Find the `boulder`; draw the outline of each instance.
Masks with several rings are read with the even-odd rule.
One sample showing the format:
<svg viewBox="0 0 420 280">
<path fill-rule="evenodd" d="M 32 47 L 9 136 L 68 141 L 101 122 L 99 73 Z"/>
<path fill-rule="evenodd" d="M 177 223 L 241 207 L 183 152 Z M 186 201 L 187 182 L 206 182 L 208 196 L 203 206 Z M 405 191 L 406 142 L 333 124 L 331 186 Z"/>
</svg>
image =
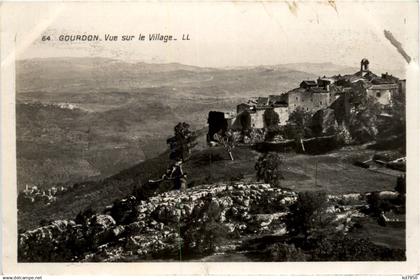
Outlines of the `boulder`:
<svg viewBox="0 0 420 280">
<path fill-rule="evenodd" d="M 89 224 L 98 230 L 106 230 L 116 225 L 116 223 L 112 216 L 108 215 L 96 215 L 92 217 Z"/>
</svg>

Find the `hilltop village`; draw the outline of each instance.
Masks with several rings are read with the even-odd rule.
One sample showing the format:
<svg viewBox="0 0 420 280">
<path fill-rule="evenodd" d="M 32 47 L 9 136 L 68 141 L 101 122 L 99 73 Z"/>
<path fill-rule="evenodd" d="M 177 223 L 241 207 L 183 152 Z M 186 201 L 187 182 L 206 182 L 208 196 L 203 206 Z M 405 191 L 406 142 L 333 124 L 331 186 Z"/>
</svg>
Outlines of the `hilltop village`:
<svg viewBox="0 0 420 280">
<path fill-rule="evenodd" d="M 340 74 L 329 77 L 324 76 L 320 77 L 316 80 L 305 80 L 300 83 L 299 87 L 278 95 L 270 95 L 266 97 L 257 97 L 249 100 L 245 103 L 238 104 L 235 112 L 210 112 L 208 121 L 209 125 L 209 140 L 213 140 L 213 134 L 221 131 L 223 132 L 230 129 L 234 131 L 240 131 L 252 129 L 265 129 L 270 126 L 264 117 L 267 110 L 272 110 L 278 115 L 278 126 L 283 127 L 288 124 L 290 115 L 297 110 L 304 112 L 313 116 L 321 110 L 330 109 L 336 111 L 336 118 L 339 123 L 347 119 L 351 113 L 352 107 L 356 101 L 352 98 L 355 93 L 360 93 L 369 99 L 374 101 L 382 108 L 386 108 L 392 106 L 392 97 L 398 93 L 405 94 L 405 83 L 407 82 L 387 73 L 378 76 L 369 70 L 369 61 L 365 58 L 360 61 L 360 71 L 353 74 L 340 75 Z M 386 117 L 385 110 L 382 115 Z"/>
</svg>

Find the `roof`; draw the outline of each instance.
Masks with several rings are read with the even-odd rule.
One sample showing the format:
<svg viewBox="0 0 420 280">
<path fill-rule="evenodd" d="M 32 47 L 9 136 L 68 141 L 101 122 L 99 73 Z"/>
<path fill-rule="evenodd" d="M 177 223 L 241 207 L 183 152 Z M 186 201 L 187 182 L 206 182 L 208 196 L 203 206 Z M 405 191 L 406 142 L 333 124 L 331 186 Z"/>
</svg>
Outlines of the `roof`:
<svg viewBox="0 0 420 280">
<path fill-rule="evenodd" d="M 308 90 L 309 92 L 318 93 L 328 93 L 329 91 L 322 87 L 313 87 Z"/>
<path fill-rule="evenodd" d="M 306 91 L 305 89 L 301 88 L 297 88 L 293 89 L 289 91 L 286 93 L 287 95 L 297 93 L 302 94 L 300 93 L 305 93 Z"/>
<path fill-rule="evenodd" d="M 398 89 L 398 85 L 396 84 L 383 84 L 375 85 L 377 84 L 372 84 L 372 85 L 368 87 L 368 89 L 375 90 L 379 90 L 394 89 Z"/>
<path fill-rule="evenodd" d="M 275 101 L 282 101 L 280 100 L 284 99 L 283 95 L 269 95 L 269 98 L 270 102 Z"/>
<path fill-rule="evenodd" d="M 333 83 L 338 79 L 334 77 L 327 77 L 323 76 L 325 77 L 319 78 L 319 80 L 324 81 L 328 81 L 332 83 Z"/>
<path fill-rule="evenodd" d="M 280 95 L 270 95 L 269 98 L 269 104 L 276 106 L 277 105 L 287 104 L 287 94 L 284 94 Z"/>
<path fill-rule="evenodd" d="M 363 58 L 361 61 L 362 64 L 369 64 L 369 60 L 367 58 Z"/>
<path fill-rule="evenodd" d="M 235 117 L 237 115 L 233 112 L 224 112 L 224 115 L 225 119 L 231 119 Z"/>
<path fill-rule="evenodd" d="M 269 98 L 267 97 L 259 97 L 257 101 L 257 105 L 258 107 L 263 106 L 269 105 L 268 104 Z"/>
<path fill-rule="evenodd" d="M 317 86 L 317 82 L 313 80 L 305 80 L 301 82 L 301 86 L 303 83 L 303 85 L 312 86 Z"/>
<path fill-rule="evenodd" d="M 288 108 L 288 104 L 286 103 L 282 104 L 270 105 L 264 106 L 260 106 L 256 108 L 256 111 L 267 110 L 265 109 L 274 108 Z"/>
<path fill-rule="evenodd" d="M 396 83 L 392 80 L 385 78 L 375 78 L 371 80 L 371 83 L 374 84 L 392 84 Z"/>
</svg>

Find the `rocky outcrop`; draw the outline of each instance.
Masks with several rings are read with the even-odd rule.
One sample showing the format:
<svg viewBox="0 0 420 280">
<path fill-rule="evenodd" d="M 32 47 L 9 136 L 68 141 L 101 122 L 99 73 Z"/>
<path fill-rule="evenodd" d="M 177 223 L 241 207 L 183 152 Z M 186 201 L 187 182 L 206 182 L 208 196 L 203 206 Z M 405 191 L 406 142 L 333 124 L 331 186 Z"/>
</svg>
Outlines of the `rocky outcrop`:
<svg viewBox="0 0 420 280">
<path fill-rule="evenodd" d="M 211 252 L 235 248 L 236 244 L 246 236 L 264 235 L 265 234 L 281 236 L 288 233 L 284 222 L 290 207 L 298 199 L 295 192 L 272 187 L 268 184 L 238 184 L 229 185 L 224 184 L 196 186 L 184 192 L 172 191 L 152 197 L 145 201 L 138 201 L 132 196 L 116 201 L 101 214 L 90 212 L 79 214 L 75 221 L 60 220 L 34 230 L 25 232 L 19 235 L 19 261 L 85 261 L 89 262 L 102 261 L 131 261 L 165 259 L 176 260 L 187 258 L 192 254 L 205 254 Z M 348 230 L 352 218 L 362 215 L 358 209 L 365 199 L 365 195 L 355 194 L 342 196 L 330 196 L 329 200 L 336 206 L 328 208 L 329 213 L 334 213 L 337 217 L 338 230 Z"/>
<path fill-rule="evenodd" d="M 334 110 L 330 108 L 326 108 L 318 111 L 312 116 L 311 124 L 311 128 L 315 135 L 331 135 L 336 133 L 338 128 L 338 124 L 336 119 Z"/>
<path fill-rule="evenodd" d="M 279 189 L 272 189 L 269 184 L 233 185 L 222 185 L 205 185 L 190 189 L 186 192 L 172 191 L 138 202 L 133 196 L 117 201 L 106 209 L 104 214 L 93 214 L 89 217 L 79 218 L 74 221 L 56 221 L 48 225 L 32 231 L 27 231 L 19 236 L 19 260 L 24 261 L 75 261 L 79 260 L 90 261 L 115 261 L 120 260 L 158 258 L 161 254 L 177 256 L 185 238 L 180 230 L 187 231 L 189 223 L 194 220 L 194 226 L 200 223 L 204 225 L 214 220 L 224 225 L 229 233 L 245 234 L 267 230 L 270 224 L 282 216 L 269 213 L 267 218 L 263 219 L 254 214 L 255 209 L 268 206 L 261 203 L 278 203 L 284 207 L 293 202 L 296 194 L 292 192 Z"/>
</svg>

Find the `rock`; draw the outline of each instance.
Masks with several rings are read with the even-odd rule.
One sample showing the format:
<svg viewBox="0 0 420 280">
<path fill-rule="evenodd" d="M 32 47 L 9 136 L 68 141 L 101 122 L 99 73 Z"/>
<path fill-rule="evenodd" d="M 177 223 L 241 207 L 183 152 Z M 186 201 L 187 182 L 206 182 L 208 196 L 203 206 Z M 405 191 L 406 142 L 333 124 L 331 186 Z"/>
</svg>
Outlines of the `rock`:
<svg viewBox="0 0 420 280">
<path fill-rule="evenodd" d="M 243 206 L 248 208 L 250 205 L 250 199 L 243 199 L 242 204 Z"/>
<path fill-rule="evenodd" d="M 111 208 L 107 210 L 111 215 L 90 213 L 85 222 L 77 226 L 73 221 L 57 220 L 46 227 L 42 227 L 34 231 L 27 231 L 19 236 L 19 260 L 30 261 L 47 261 L 52 260 L 75 261 L 111 261 L 141 259 L 152 259 L 156 256 L 177 256 L 179 248 L 181 242 L 185 242 L 185 233 L 179 233 L 179 221 L 193 233 L 197 230 L 208 230 L 215 226 L 219 230 L 238 235 L 251 232 L 246 227 L 254 222 L 254 231 L 273 231 L 272 222 L 276 221 L 276 227 L 278 218 L 275 214 L 259 219 L 253 220 L 254 216 L 249 213 L 250 207 L 263 198 L 268 197 L 265 204 L 292 203 L 296 198 L 296 194 L 272 188 L 267 184 L 249 184 L 239 183 L 234 186 L 224 184 L 199 186 L 189 189 L 183 195 L 178 191 L 172 191 L 152 197 L 147 201 L 136 201 L 132 198 L 123 199 L 115 202 Z M 135 221 L 125 223 L 128 212 L 137 213 L 129 217 Z M 201 247 L 198 240 L 192 240 L 190 244 L 194 249 L 194 241 Z M 206 228 L 206 222 L 210 222 L 210 227 Z M 76 249 L 77 253 L 72 252 L 69 248 Z"/>
<path fill-rule="evenodd" d="M 311 127 L 315 134 L 320 135 L 328 135 L 333 134 L 337 131 L 338 127 L 338 124 L 336 120 L 334 110 L 329 108 L 325 108 L 327 109 L 322 109 L 316 112 L 313 116 L 311 122 Z"/>
<path fill-rule="evenodd" d="M 90 223 L 92 226 L 100 230 L 105 230 L 115 226 L 116 223 L 112 216 L 108 215 L 97 215 L 92 218 L 91 217 Z"/>
<path fill-rule="evenodd" d="M 121 225 L 119 226 L 118 226 L 112 229 L 112 234 L 113 232 L 114 237 L 118 237 L 120 235 L 125 231 L 125 227 Z"/>
<path fill-rule="evenodd" d="M 389 200 L 398 198 L 399 193 L 398 192 L 388 191 L 382 191 L 380 192 L 379 193 L 379 198 L 385 200 Z"/>
<path fill-rule="evenodd" d="M 146 227 L 146 223 L 144 221 L 140 221 L 138 222 L 134 222 L 126 226 L 125 227 L 125 231 L 129 234 L 133 234 L 141 232 Z"/>
</svg>

